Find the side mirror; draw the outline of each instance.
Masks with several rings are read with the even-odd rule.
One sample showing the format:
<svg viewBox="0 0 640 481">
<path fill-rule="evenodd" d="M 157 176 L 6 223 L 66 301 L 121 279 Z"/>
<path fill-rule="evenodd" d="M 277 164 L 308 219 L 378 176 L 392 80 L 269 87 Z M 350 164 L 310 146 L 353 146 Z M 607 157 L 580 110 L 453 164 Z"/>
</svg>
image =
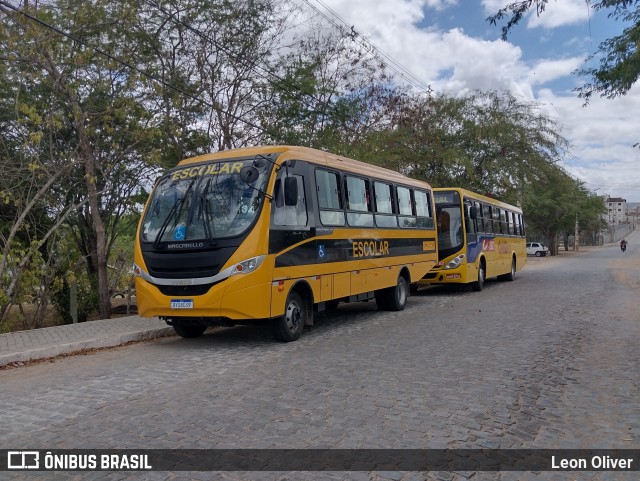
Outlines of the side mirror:
<svg viewBox="0 0 640 481">
<path fill-rule="evenodd" d="M 476 207 L 474 206 L 470 206 L 469 209 L 469 215 L 470 219 L 474 220 L 477 219 L 478 215 L 478 212 Z"/>
<path fill-rule="evenodd" d="M 293 206 L 297 205 L 298 197 L 298 183 L 296 177 L 288 177 L 284 179 L 284 200 L 286 206 Z"/>
<path fill-rule="evenodd" d="M 240 176 L 241 180 L 247 184 L 251 184 L 255 182 L 259 177 L 259 171 L 255 167 L 251 166 L 244 166 L 240 172 Z"/>
</svg>

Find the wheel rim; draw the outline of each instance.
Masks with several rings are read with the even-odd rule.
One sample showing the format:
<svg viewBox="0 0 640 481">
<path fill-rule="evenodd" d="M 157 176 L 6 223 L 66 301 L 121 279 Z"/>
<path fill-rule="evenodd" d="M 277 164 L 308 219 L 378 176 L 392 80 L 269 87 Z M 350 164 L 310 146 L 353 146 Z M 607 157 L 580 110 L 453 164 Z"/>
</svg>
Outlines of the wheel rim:
<svg viewBox="0 0 640 481">
<path fill-rule="evenodd" d="M 400 278 L 403 280 L 399 280 L 398 285 L 397 294 L 397 298 L 399 305 L 403 305 L 406 301 L 407 297 L 407 288 L 403 278 Z"/>
<path fill-rule="evenodd" d="M 295 301 L 291 301 L 288 305 L 285 315 L 285 320 L 287 328 L 290 332 L 296 332 L 299 328 L 302 321 L 302 312 L 300 307 Z"/>
</svg>

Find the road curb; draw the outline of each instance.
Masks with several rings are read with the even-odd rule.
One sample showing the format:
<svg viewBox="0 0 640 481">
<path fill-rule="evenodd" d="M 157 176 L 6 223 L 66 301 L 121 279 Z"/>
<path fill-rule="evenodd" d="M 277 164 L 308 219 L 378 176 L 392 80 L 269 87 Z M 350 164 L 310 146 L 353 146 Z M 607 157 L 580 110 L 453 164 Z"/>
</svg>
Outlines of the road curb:
<svg viewBox="0 0 640 481">
<path fill-rule="evenodd" d="M 141 331 L 110 335 L 93 339 L 81 340 L 39 348 L 34 348 L 19 352 L 14 352 L 6 354 L 0 354 L 0 367 L 15 363 L 22 363 L 56 357 L 56 356 L 72 354 L 91 349 L 96 349 L 114 347 L 134 341 L 144 341 L 174 335 L 175 333 L 172 327 L 163 327 L 165 328 L 153 329 Z"/>
</svg>

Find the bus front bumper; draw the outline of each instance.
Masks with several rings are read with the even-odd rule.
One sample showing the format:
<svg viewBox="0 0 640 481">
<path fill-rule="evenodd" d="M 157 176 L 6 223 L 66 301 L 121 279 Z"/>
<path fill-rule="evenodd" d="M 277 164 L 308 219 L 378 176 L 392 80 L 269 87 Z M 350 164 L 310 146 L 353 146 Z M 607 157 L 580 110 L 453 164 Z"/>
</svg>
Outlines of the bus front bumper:
<svg viewBox="0 0 640 481">
<path fill-rule="evenodd" d="M 465 265 L 452 269 L 444 269 L 440 268 L 431 270 L 417 283 L 421 285 L 448 284 L 453 284 L 466 283 L 474 281 L 477 279 L 477 270 L 475 266 L 466 264 Z"/>
<path fill-rule="evenodd" d="M 243 321 L 266 319 L 270 317 L 271 282 L 242 286 L 243 282 L 235 283 L 228 279 L 218 284 L 213 285 L 206 293 L 199 295 L 175 296 L 163 294 L 159 287 L 138 276 L 135 280 L 136 286 L 136 297 L 139 316 L 145 317 L 180 318 L 190 318 L 199 319 L 206 323 L 217 324 L 217 320 Z"/>
</svg>

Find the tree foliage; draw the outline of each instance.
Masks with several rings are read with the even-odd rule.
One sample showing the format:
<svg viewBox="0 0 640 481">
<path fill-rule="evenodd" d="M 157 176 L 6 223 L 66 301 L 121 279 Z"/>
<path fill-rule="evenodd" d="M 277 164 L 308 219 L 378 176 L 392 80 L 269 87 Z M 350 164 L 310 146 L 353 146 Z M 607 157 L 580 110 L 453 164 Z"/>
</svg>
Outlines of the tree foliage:
<svg viewBox="0 0 640 481">
<path fill-rule="evenodd" d="M 588 78 L 588 82 L 577 88 L 580 97 L 588 101 L 593 94 L 599 94 L 604 97 L 609 98 L 625 95 L 637 81 L 640 75 L 640 0 L 605 0 L 595 1 L 585 0 L 594 11 L 609 10 L 608 16 L 620 22 L 630 24 L 620 34 L 606 40 L 600 44 L 597 51 L 589 57 L 588 61 L 594 60 L 600 63 L 597 67 L 586 66 L 576 71 L 578 75 Z M 510 3 L 486 20 L 495 25 L 501 20 L 507 19 L 507 23 L 502 28 L 502 39 L 506 40 L 510 32 L 522 19 L 527 12 L 534 10 L 538 16 L 544 12 L 549 0 L 527 0 Z"/>
<path fill-rule="evenodd" d="M 601 216 L 605 210 L 603 199 L 586 189 L 582 182 L 572 177 L 565 171 L 557 166 L 549 166 L 540 172 L 539 178 L 524 187 L 522 204 L 528 227 L 532 230 L 540 233 L 544 236 L 552 256 L 557 254 L 558 237 L 565 234 L 565 240 L 575 229 L 575 223 L 577 219 L 582 229 L 596 230 L 601 227 Z"/>
</svg>

